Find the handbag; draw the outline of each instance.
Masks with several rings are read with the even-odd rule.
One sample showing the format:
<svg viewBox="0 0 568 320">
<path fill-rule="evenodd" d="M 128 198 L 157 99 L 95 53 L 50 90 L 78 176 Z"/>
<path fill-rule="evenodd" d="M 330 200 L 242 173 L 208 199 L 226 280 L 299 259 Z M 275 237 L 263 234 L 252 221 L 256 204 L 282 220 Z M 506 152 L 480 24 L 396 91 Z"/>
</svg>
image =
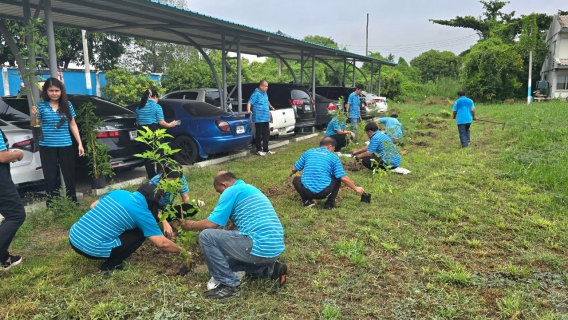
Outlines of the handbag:
<svg viewBox="0 0 568 320">
<path fill-rule="evenodd" d="M 34 140 L 35 141 L 40 142 L 38 141 L 43 141 L 44 139 L 43 131 L 41 125 L 38 121 L 37 115 L 38 114 L 34 115 L 36 125 L 32 126 L 32 133 Z"/>
</svg>

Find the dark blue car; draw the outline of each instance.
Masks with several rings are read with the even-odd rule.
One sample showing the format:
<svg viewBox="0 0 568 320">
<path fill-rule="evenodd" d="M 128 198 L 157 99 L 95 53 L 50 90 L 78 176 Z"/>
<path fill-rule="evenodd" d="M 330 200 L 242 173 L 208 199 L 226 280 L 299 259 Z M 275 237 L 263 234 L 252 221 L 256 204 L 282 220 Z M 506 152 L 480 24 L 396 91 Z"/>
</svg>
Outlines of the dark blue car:
<svg viewBox="0 0 568 320">
<path fill-rule="evenodd" d="M 167 133 L 172 135 L 171 148 L 182 150 L 174 155 L 176 160 L 183 164 L 192 164 L 200 158 L 205 159 L 214 154 L 227 152 L 247 147 L 251 142 L 253 138 L 251 131 L 251 122 L 249 116 L 245 114 L 234 114 L 223 111 L 216 107 L 207 103 L 180 99 L 159 99 L 158 104 L 162 107 L 166 123 L 177 119 L 181 121 L 180 125 L 167 129 Z M 139 105 L 135 104 L 127 108 L 133 111 Z"/>
</svg>

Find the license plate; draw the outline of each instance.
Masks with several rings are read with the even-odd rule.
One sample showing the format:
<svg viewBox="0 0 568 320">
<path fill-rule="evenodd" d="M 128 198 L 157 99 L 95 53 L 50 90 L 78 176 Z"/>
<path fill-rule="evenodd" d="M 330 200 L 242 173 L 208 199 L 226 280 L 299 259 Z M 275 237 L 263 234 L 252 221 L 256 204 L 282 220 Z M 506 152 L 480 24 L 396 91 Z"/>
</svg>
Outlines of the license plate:
<svg viewBox="0 0 568 320">
<path fill-rule="evenodd" d="M 244 126 L 241 125 L 236 127 L 236 132 L 237 134 L 241 134 L 245 132 Z"/>
<path fill-rule="evenodd" d="M 130 139 L 133 140 L 137 137 L 137 131 L 129 131 Z"/>
<path fill-rule="evenodd" d="M 284 128 L 280 128 L 279 130 L 279 134 L 284 135 L 286 134 L 286 129 Z"/>
<path fill-rule="evenodd" d="M 309 105 L 305 105 L 304 108 L 305 111 L 311 111 L 311 106 Z"/>
</svg>

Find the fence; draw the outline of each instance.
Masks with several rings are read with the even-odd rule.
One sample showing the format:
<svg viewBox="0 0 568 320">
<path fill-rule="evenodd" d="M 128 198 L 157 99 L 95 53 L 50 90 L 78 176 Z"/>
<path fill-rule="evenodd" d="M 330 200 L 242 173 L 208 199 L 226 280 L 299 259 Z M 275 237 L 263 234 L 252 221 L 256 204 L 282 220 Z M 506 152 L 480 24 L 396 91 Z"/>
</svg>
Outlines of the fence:
<svg viewBox="0 0 568 320">
<path fill-rule="evenodd" d="M 97 71 L 92 71 L 90 75 L 92 87 L 91 92 L 87 89 L 86 83 L 86 79 L 84 70 L 61 70 L 62 77 L 67 93 L 72 94 L 87 94 L 101 96 L 100 88 L 107 83 L 105 76 L 107 72 Z M 11 68 L 3 67 L 1 76 L 2 84 L 0 87 L 0 96 L 17 95 L 19 92 L 22 84 L 22 80 L 19 75 L 17 68 Z M 159 74 L 150 74 L 150 79 L 159 84 L 161 75 Z M 39 75 L 37 80 L 42 81 L 47 79 L 50 75 Z"/>
</svg>

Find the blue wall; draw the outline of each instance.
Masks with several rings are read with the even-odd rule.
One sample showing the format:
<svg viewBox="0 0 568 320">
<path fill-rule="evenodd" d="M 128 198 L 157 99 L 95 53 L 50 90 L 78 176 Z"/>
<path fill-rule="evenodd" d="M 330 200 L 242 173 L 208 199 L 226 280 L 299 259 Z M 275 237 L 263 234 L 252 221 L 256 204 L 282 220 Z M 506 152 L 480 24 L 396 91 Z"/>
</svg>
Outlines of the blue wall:
<svg viewBox="0 0 568 320">
<path fill-rule="evenodd" d="M 86 87 L 85 73 L 81 70 L 67 70 L 62 71 L 64 83 L 68 94 L 89 94 L 96 95 L 96 88 L 97 84 L 96 79 L 96 71 L 90 73 L 92 90 L 90 94 Z M 13 95 L 17 95 L 20 87 L 21 81 L 16 68 L 8 68 L 7 71 L 8 75 L 8 79 L 4 79 L 4 74 L 1 75 L 0 90 L 0 96 Z M 99 75 L 100 83 L 100 87 L 103 87 L 107 82 L 105 76 L 106 72 L 100 72 Z M 149 77 L 158 84 L 160 76 L 152 73 Z M 10 92 L 4 92 L 4 82 L 8 80 Z M 37 76 L 42 78 L 47 79 L 50 75 Z"/>
</svg>

